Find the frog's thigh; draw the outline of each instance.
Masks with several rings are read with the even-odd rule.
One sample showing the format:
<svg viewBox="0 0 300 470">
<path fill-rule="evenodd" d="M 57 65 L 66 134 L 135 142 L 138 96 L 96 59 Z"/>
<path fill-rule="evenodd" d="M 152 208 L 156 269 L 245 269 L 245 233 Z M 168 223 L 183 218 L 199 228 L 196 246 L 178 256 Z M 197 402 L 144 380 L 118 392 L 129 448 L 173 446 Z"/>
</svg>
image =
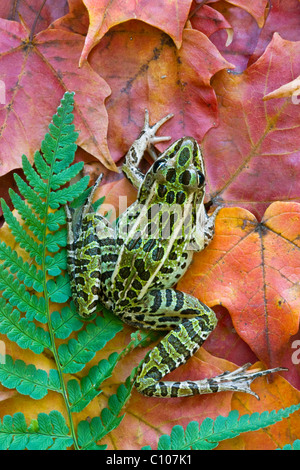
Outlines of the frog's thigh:
<svg viewBox="0 0 300 470">
<path fill-rule="evenodd" d="M 145 393 L 144 388 L 148 389 L 155 381 L 160 379 L 169 372 L 186 362 L 187 359 L 195 353 L 211 332 L 215 328 L 217 321 L 214 312 L 208 307 L 197 299 L 187 294 L 171 289 L 155 289 L 148 292 L 138 305 L 127 310 L 122 316 L 122 320 L 138 328 L 149 328 L 159 330 L 171 330 L 159 344 L 152 350 L 144 363 L 143 368 L 136 381 L 136 386 L 141 393 Z M 153 363 L 157 376 L 153 373 Z M 150 384 L 148 379 L 150 373 Z"/>
<path fill-rule="evenodd" d="M 194 297 L 174 289 L 166 288 L 168 289 L 155 289 L 151 290 L 141 299 L 139 303 L 135 302 L 135 306 L 126 308 L 126 311 L 122 313 L 122 320 L 138 328 L 143 328 L 159 330 L 168 330 L 175 329 L 184 318 L 189 319 L 193 317 L 200 316 L 203 329 L 208 329 L 212 331 L 216 325 L 216 318 L 214 313 L 210 308 Z"/>
<path fill-rule="evenodd" d="M 135 326 L 158 329 L 172 329 L 158 345 L 152 350 L 143 364 L 141 372 L 139 373 L 135 383 L 136 388 L 142 393 L 150 395 L 162 396 L 161 392 L 162 382 L 159 382 L 164 376 L 184 363 L 195 353 L 211 332 L 215 328 L 217 321 L 214 312 L 208 307 L 195 298 L 187 294 L 171 289 L 149 291 L 143 300 L 140 312 L 132 312 L 131 316 L 124 315 L 123 320 L 128 321 L 131 317 L 131 323 L 138 322 Z M 188 385 L 188 394 L 191 394 L 190 389 Z M 180 386 L 181 392 L 183 387 Z"/>
</svg>

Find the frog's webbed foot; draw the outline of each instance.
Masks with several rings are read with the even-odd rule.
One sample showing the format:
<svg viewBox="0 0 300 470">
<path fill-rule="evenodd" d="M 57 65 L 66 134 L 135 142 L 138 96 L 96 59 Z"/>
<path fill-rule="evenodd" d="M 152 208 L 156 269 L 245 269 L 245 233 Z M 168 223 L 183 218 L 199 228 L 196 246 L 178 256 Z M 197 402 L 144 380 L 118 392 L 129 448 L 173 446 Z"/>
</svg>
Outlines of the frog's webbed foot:
<svg viewBox="0 0 300 470">
<path fill-rule="evenodd" d="M 160 120 L 152 126 L 150 126 L 149 121 L 149 113 L 147 109 L 145 109 L 145 115 L 144 126 L 142 132 L 146 134 L 148 141 L 148 146 L 152 145 L 151 144 L 155 145 L 157 143 L 170 140 L 172 138 L 169 136 L 157 136 L 155 135 L 159 128 L 166 122 L 174 116 L 175 115 L 171 113 L 167 115 Z"/>
<path fill-rule="evenodd" d="M 223 391 L 227 391 L 242 392 L 248 393 L 254 396 L 259 400 L 259 396 L 251 390 L 250 385 L 255 379 L 269 374 L 281 371 L 287 370 L 286 368 L 278 367 L 273 369 L 261 370 L 256 369 L 252 371 L 248 370 L 251 365 L 252 364 L 248 363 L 237 369 L 232 372 L 227 371 L 213 378 L 204 380 L 198 382 L 202 382 L 202 386 L 206 386 L 207 388 L 205 393 L 211 393 Z M 205 385 L 204 382 L 208 382 Z"/>
<path fill-rule="evenodd" d="M 145 111 L 145 117 L 144 126 L 139 136 L 132 145 L 126 154 L 125 161 L 122 167 L 122 170 L 131 183 L 138 189 L 141 185 L 144 179 L 144 174 L 140 171 L 138 167 L 146 149 L 155 161 L 157 157 L 153 146 L 157 143 L 170 140 L 171 136 L 157 136 L 155 135 L 159 128 L 168 120 L 173 117 L 173 114 L 169 114 L 160 120 L 151 127 L 149 123 L 149 114 L 147 108 Z"/>
<path fill-rule="evenodd" d="M 157 143 L 170 140 L 172 138 L 169 136 L 157 136 L 155 135 L 158 130 L 163 124 L 174 116 L 172 113 L 167 115 L 152 126 L 150 126 L 149 121 L 149 113 L 147 109 L 145 109 L 145 118 L 143 130 L 142 130 L 148 138 L 147 150 L 152 159 L 155 161 L 158 157 L 156 153 L 154 145 Z"/>
<path fill-rule="evenodd" d="M 214 236 L 215 228 L 215 224 L 216 218 L 220 210 L 226 206 L 222 205 L 217 207 L 211 215 L 207 215 L 203 205 L 201 210 L 199 212 L 199 217 L 191 238 L 188 245 L 188 249 L 197 252 L 201 251 L 209 245 L 212 240 Z"/>
</svg>

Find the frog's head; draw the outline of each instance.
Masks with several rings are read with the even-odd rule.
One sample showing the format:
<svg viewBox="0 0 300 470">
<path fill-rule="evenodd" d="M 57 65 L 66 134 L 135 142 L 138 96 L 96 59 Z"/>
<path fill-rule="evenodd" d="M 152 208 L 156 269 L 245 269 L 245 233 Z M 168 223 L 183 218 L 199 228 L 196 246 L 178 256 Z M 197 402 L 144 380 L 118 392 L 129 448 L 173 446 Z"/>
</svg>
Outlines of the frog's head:
<svg viewBox="0 0 300 470">
<path fill-rule="evenodd" d="M 203 200 L 205 188 L 205 170 L 200 148 L 196 140 L 191 137 L 186 137 L 176 141 L 165 151 L 160 156 L 154 163 L 146 175 L 140 191 L 140 196 L 152 193 L 152 197 L 160 202 L 183 204 L 189 199 L 191 203 L 191 195 L 193 200 L 199 202 Z"/>
</svg>

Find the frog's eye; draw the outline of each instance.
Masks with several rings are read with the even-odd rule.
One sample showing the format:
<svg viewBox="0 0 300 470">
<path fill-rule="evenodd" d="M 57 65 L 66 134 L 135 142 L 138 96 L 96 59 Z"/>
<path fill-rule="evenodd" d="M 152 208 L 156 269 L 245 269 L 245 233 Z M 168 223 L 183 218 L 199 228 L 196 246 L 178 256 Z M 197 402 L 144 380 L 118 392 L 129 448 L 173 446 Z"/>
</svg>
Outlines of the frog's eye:
<svg viewBox="0 0 300 470">
<path fill-rule="evenodd" d="M 199 188 L 201 185 L 202 187 L 205 181 L 205 177 L 202 172 L 198 171 L 197 174 L 198 184 Z"/>
<path fill-rule="evenodd" d="M 159 170 L 158 169 L 165 165 L 165 160 L 158 160 L 154 163 L 152 168 L 154 173 L 155 173 Z"/>
</svg>

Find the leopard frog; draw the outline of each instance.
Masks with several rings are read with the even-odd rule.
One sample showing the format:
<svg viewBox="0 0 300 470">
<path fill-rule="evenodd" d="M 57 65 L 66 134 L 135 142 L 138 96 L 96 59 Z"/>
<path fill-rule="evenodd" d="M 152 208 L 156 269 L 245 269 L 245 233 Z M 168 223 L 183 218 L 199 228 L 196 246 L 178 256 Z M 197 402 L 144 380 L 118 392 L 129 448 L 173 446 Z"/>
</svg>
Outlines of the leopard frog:
<svg viewBox="0 0 300 470">
<path fill-rule="evenodd" d="M 166 397 L 178 397 L 222 391 L 243 391 L 255 395 L 249 384 L 257 377 L 276 371 L 281 368 L 263 371 L 248 372 L 249 363 L 233 372 L 226 372 L 216 377 L 202 380 L 177 382 L 161 380 L 165 375 L 182 364 L 195 353 L 217 324 L 215 312 L 196 298 L 173 288 L 191 263 L 194 251 L 201 251 L 207 246 L 213 237 L 215 220 L 218 210 L 208 217 L 204 207 L 205 185 L 205 174 L 204 163 L 198 143 L 194 138 L 186 137 L 177 140 L 157 158 L 153 144 L 170 139 L 155 135 L 160 126 L 173 116 L 168 115 L 153 126 L 149 126 L 149 118 L 147 110 L 143 130 L 126 155 L 123 172 L 138 191 L 137 200 L 120 217 L 114 228 L 106 218 L 94 213 L 92 203 L 94 193 L 101 180 L 101 175 L 97 180 L 87 200 L 76 217 L 71 209 L 66 205 L 68 232 L 68 268 L 73 298 L 80 315 L 87 318 L 95 312 L 99 301 L 126 323 L 134 327 L 169 331 L 162 341 L 148 353 L 136 377 L 135 386 L 139 392 L 147 396 Z M 155 161 L 145 176 L 138 167 L 146 149 Z"/>
</svg>

